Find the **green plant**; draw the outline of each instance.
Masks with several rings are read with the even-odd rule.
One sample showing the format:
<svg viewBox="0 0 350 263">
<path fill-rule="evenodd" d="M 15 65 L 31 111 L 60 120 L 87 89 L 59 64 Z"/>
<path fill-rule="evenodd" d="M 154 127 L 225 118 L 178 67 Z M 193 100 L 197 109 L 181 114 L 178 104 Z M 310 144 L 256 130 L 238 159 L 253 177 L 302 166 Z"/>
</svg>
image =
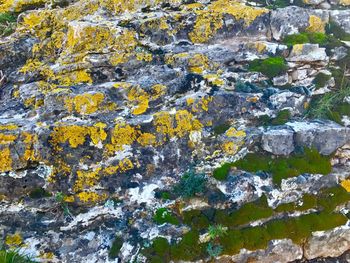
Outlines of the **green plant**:
<svg viewBox="0 0 350 263">
<path fill-rule="evenodd" d="M 319 73 L 318 73 L 313 81 L 313 83 L 317 88 L 321 88 L 325 86 L 328 80 L 330 80 L 331 76 L 332 75 L 329 75 L 325 74 L 321 72 Z"/>
<path fill-rule="evenodd" d="M 217 168 L 213 171 L 213 177 L 218 180 L 221 181 L 226 180 L 230 170 L 231 166 L 231 164 L 229 163 L 224 163 L 223 165 Z"/>
<path fill-rule="evenodd" d="M 217 125 L 213 128 L 214 132 L 215 135 L 219 135 L 224 133 L 230 128 L 231 124 L 228 122 L 227 122 Z"/>
<path fill-rule="evenodd" d="M 211 258 L 215 258 L 219 256 L 222 252 L 223 248 L 221 245 L 214 245 L 211 243 L 209 243 L 206 249 L 207 251 L 207 252 Z"/>
<path fill-rule="evenodd" d="M 0 248 L 0 262 L 3 263 L 35 263 L 29 256 L 25 255 L 22 254 L 18 249 L 14 250 L 6 250 L 2 248 L 1 250 Z"/>
<path fill-rule="evenodd" d="M 211 240 L 216 239 L 222 236 L 227 234 L 227 228 L 220 224 L 216 225 L 210 225 L 208 229 L 208 234 Z"/>
<path fill-rule="evenodd" d="M 154 221 L 158 224 L 170 223 L 171 224 L 178 225 L 179 223 L 178 219 L 166 208 L 158 208 L 153 218 Z"/>
<path fill-rule="evenodd" d="M 44 189 L 42 188 L 37 188 L 33 190 L 29 193 L 29 197 L 33 198 L 34 199 L 42 198 L 44 197 L 48 197 L 52 196 L 51 194 Z"/>
<path fill-rule="evenodd" d="M 7 36 L 14 32 L 15 31 L 16 23 L 17 19 L 16 16 L 10 13 L 0 13 L 0 36 Z"/>
<path fill-rule="evenodd" d="M 185 198 L 190 198 L 198 194 L 203 193 L 206 189 L 206 184 L 207 180 L 204 174 L 196 174 L 194 170 L 190 169 L 189 171 L 184 174 L 181 178 L 179 183 L 173 189 L 176 194 Z"/>
<path fill-rule="evenodd" d="M 69 210 L 67 202 L 64 199 L 65 197 L 63 193 L 61 192 L 57 192 L 55 198 L 56 200 L 60 205 L 63 210 L 64 214 L 67 216 L 71 216 L 70 210 Z"/>
<path fill-rule="evenodd" d="M 123 244 L 123 242 L 122 238 L 117 236 L 114 240 L 108 254 L 110 259 L 114 259 L 117 258 L 121 248 Z"/>
<path fill-rule="evenodd" d="M 286 72 L 288 68 L 287 64 L 284 58 L 282 57 L 276 56 L 278 57 L 271 57 L 263 60 L 259 59 L 254 60 L 249 63 L 249 70 L 251 71 L 255 71 L 260 72 L 267 76 L 267 77 L 272 78 Z"/>
<path fill-rule="evenodd" d="M 279 111 L 276 117 L 271 120 L 271 125 L 282 125 L 289 121 L 291 117 L 291 114 L 289 110 L 287 109 L 285 110 Z"/>
</svg>

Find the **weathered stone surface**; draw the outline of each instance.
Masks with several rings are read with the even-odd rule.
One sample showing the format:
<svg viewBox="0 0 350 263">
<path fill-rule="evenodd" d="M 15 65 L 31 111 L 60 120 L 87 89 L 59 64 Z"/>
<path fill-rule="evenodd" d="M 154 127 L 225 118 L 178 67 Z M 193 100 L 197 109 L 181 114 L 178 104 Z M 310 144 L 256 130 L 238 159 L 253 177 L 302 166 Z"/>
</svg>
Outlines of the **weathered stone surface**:
<svg viewBox="0 0 350 263">
<path fill-rule="evenodd" d="M 289 129 L 270 129 L 262 133 L 262 147 L 265 151 L 278 155 L 288 155 L 294 151 L 294 134 L 293 130 Z"/>
</svg>

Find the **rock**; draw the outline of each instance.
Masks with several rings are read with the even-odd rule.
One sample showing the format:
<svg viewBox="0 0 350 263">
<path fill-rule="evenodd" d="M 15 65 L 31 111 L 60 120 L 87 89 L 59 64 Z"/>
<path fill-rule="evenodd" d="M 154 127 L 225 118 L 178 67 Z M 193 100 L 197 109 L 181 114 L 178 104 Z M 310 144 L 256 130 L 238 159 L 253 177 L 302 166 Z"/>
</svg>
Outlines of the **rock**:
<svg viewBox="0 0 350 263">
<path fill-rule="evenodd" d="M 294 137 L 293 139 L 294 134 L 293 130 L 289 129 L 267 129 L 269 130 L 263 132 L 262 137 L 262 147 L 264 150 L 277 155 L 288 155 L 294 151 Z"/>
<path fill-rule="evenodd" d="M 291 53 L 287 59 L 288 61 L 295 62 L 314 62 L 318 61 L 324 63 L 328 61 L 328 57 L 325 51 L 325 48 L 320 48 L 318 44 L 296 44 L 298 45 L 294 45 Z"/>
<path fill-rule="evenodd" d="M 321 10 L 311 10 L 295 6 L 288 6 L 288 7 L 276 9 L 271 12 L 271 27 L 272 35 L 274 39 L 279 40 L 283 39 L 286 35 L 295 34 L 305 31 L 306 28 L 310 26 L 310 16 L 319 17 L 324 23 L 328 22 L 329 18 L 328 12 Z"/>
<path fill-rule="evenodd" d="M 350 129 L 339 125 L 333 122 L 321 122 L 288 122 L 286 125 L 294 130 L 295 134 L 294 138 L 295 140 L 295 145 L 301 147 L 315 147 L 321 154 L 328 155 L 332 153 L 337 149 L 345 144 L 350 141 Z"/>
<path fill-rule="evenodd" d="M 322 257 L 337 257 L 342 255 L 345 251 L 349 250 L 350 246 L 350 230 L 348 226 L 343 226 L 345 227 L 340 227 L 330 231 L 326 231 L 322 233 L 313 234 L 311 238 L 308 239 L 304 247 L 304 254 L 305 258 L 309 260 L 312 259 Z"/>
<path fill-rule="evenodd" d="M 350 33 L 350 10 L 334 10 L 330 11 L 330 19 L 333 21 L 339 26 L 347 33 Z"/>
<path fill-rule="evenodd" d="M 273 84 L 276 86 L 283 86 L 287 84 L 288 84 L 289 81 L 289 77 L 288 73 L 285 73 L 285 74 L 273 78 Z"/>
</svg>

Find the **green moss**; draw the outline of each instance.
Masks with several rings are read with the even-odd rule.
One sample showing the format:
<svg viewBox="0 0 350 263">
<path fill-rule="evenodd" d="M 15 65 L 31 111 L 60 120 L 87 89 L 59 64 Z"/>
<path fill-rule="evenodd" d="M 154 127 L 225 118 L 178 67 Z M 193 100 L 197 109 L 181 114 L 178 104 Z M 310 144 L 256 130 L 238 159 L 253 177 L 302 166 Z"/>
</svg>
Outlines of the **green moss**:
<svg viewBox="0 0 350 263">
<path fill-rule="evenodd" d="M 123 241 L 121 237 L 116 237 L 113 242 L 111 247 L 109 251 L 109 257 L 110 259 L 114 259 L 117 258 L 121 248 L 123 244 Z"/>
<path fill-rule="evenodd" d="M 169 262 L 170 260 L 170 246 L 166 238 L 159 237 L 155 239 L 154 239 L 151 246 L 148 248 L 143 249 L 141 253 L 147 257 L 149 261 L 150 262 L 154 263 L 158 263 Z"/>
<path fill-rule="evenodd" d="M 37 188 L 33 190 L 29 193 L 29 197 L 36 199 L 40 198 L 49 197 L 53 195 L 48 192 L 44 190 L 46 189 L 41 188 Z"/>
<path fill-rule="evenodd" d="M 9 250 L 1 249 L 0 252 L 0 262 L 3 263 L 36 263 L 28 256 L 24 255 L 19 252 L 19 250 Z"/>
<path fill-rule="evenodd" d="M 345 32 L 345 30 L 335 22 L 331 20 L 328 24 L 327 22 L 326 28 L 325 26 L 326 32 L 327 34 L 331 34 L 335 37 L 342 40 L 349 41 L 350 41 L 350 34 Z"/>
<path fill-rule="evenodd" d="M 321 88 L 325 86 L 327 82 L 331 77 L 331 75 L 329 75 L 322 73 L 318 73 L 313 81 L 313 82 L 317 88 Z"/>
<path fill-rule="evenodd" d="M 280 57 L 276 56 L 278 57 L 272 57 L 265 59 L 262 60 L 258 59 L 252 61 L 249 65 L 249 70 L 251 71 L 255 71 L 260 72 L 267 76 L 267 77 L 272 78 L 286 72 L 288 68 L 288 67 L 284 58 Z"/>
<path fill-rule="evenodd" d="M 229 122 L 227 122 L 217 125 L 213 128 L 215 135 L 217 135 L 224 134 L 231 126 Z"/>
<path fill-rule="evenodd" d="M 195 230 L 192 230 L 184 235 L 182 239 L 179 243 L 172 246 L 171 247 L 171 258 L 176 261 L 176 260 L 193 261 L 198 260 L 205 257 L 206 255 L 206 244 L 201 244 L 197 241 L 199 241 L 199 232 Z"/>
<path fill-rule="evenodd" d="M 318 44 L 322 46 L 327 44 L 329 41 L 328 37 L 326 34 L 317 32 L 313 33 L 307 32 L 303 32 L 303 33 L 287 35 L 282 41 L 285 45 L 292 46 L 296 44 L 303 44 L 307 43 Z"/>
<path fill-rule="evenodd" d="M 158 208 L 153 218 L 154 221 L 158 224 L 170 223 L 171 224 L 177 225 L 179 224 L 179 220 L 166 208 Z"/>
<path fill-rule="evenodd" d="M 182 217 L 183 215 L 183 220 L 184 224 L 188 225 L 195 229 L 202 230 L 208 228 L 209 224 L 210 226 L 210 221 L 208 217 L 204 214 L 202 210 L 187 210 L 189 211 L 184 211 Z"/>
<path fill-rule="evenodd" d="M 335 186 L 337 187 L 334 187 L 322 190 L 319 198 L 318 199 L 317 203 L 319 207 L 323 208 L 324 211 L 330 212 L 334 210 L 337 206 L 346 202 L 350 201 L 350 195 L 344 188 L 340 186 Z"/>
<path fill-rule="evenodd" d="M 17 19 L 15 15 L 10 13 L 0 13 L 0 36 L 7 36 L 11 34 L 15 31 L 16 23 Z"/>
<path fill-rule="evenodd" d="M 218 180 L 221 181 L 222 181 L 226 180 L 230 170 L 231 166 L 231 164 L 230 163 L 226 163 L 221 166 L 222 167 L 216 168 L 213 172 L 213 177 Z"/>
<path fill-rule="evenodd" d="M 311 149 L 304 149 L 304 152 L 301 154 L 296 154 L 292 156 L 288 157 L 278 157 L 274 158 L 265 154 L 261 154 L 253 153 L 248 154 L 242 159 L 232 164 L 234 166 L 242 170 L 253 172 L 263 171 L 271 173 L 273 177 L 273 182 L 277 184 L 281 183 L 282 179 L 286 179 L 288 178 L 297 176 L 304 173 L 311 173 L 328 174 L 331 170 L 330 157 L 320 155 L 317 150 Z"/>
<path fill-rule="evenodd" d="M 289 121 L 291 117 L 291 115 L 290 111 L 286 109 L 287 110 L 283 110 L 279 112 L 278 112 L 277 116 L 275 118 L 271 120 L 271 125 L 282 125 Z"/>
</svg>

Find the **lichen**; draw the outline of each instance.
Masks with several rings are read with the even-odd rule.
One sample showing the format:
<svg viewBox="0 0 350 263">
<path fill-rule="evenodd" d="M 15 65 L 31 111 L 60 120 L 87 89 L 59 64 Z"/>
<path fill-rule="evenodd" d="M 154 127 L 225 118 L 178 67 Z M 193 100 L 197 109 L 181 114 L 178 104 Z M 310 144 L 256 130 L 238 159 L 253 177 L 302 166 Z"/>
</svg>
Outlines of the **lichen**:
<svg viewBox="0 0 350 263">
<path fill-rule="evenodd" d="M 193 31 L 189 33 L 189 37 L 193 43 L 202 43 L 206 42 L 212 38 L 219 29 L 223 27 L 223 17 L 226 13 L 232 16 L 237 20 L 243 20 L 245 25 L 245 26 L 249 26 L 257 17 L 268 12 L 268 9 L 259 8 L 255 8 L 236 1 L 224 0 L 219 0 L 213 2 L 204 9 L 200 10 L 194 10 L 197 16 Z"/>
<path fill-rule="evenodd" d="M 305 29 L 309 32 L 317 32 L 324 33 L 325 31 L 325 25 L 326 23 L 322 21 L 323 20 L 319 17 L 314 15 L 310 15 L 309 20 L 309 26 Z"/>
</svg>

